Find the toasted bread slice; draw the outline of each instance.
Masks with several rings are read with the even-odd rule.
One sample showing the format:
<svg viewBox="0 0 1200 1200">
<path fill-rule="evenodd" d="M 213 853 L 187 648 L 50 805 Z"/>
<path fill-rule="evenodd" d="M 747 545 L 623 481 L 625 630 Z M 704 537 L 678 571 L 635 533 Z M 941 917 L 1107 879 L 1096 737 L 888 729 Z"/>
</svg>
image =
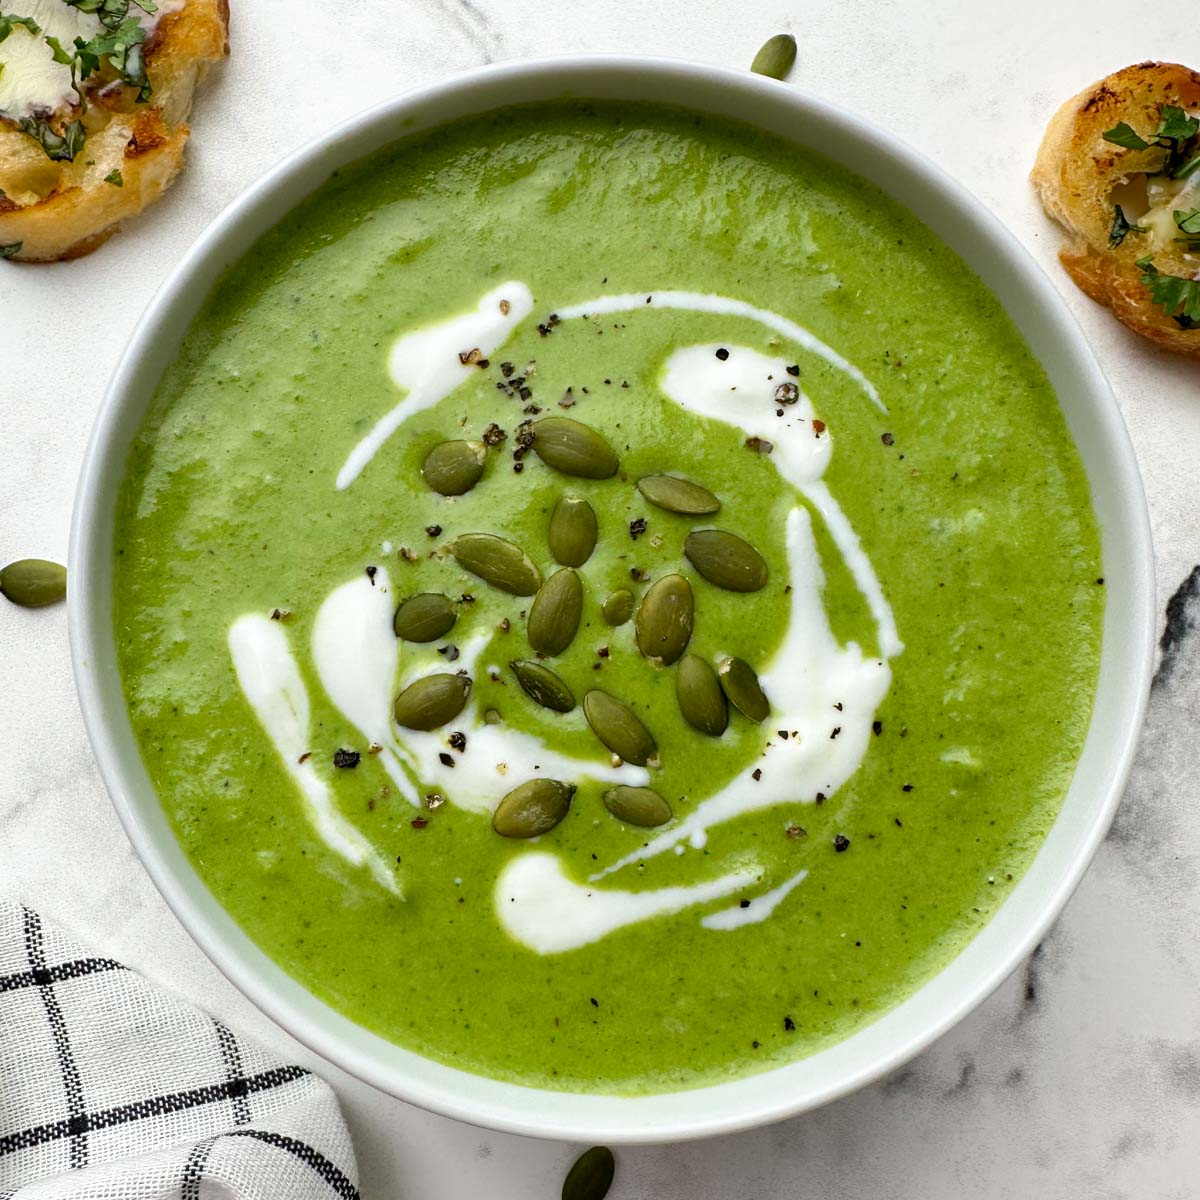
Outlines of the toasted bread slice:
<svg viewBox="0 0 1200 1200">
<path fill-rule="evenodd" d="M 37 139 L 22 131 L 17 120 L 0 113 L 0 245 L 5 257 L 21 261 L 48 261 L 74 258 L 91 252 L 116 232 L 121 222 L 159 198 L 180 171 L 189 130 L 187 123 L 194 90 L 210 64 L 228 54 L 228 0 L 183 0 L 183 4 L 165 8 L 143 47 L 146 71 L 152 87 L 148 102 L 138 103 L 136 90 L 103 70 L 81 85 L 87 102 L 58 109 L 48 119 L 49 126 L 60 133 L 71 120 L 81 119 L 87 136 L 71 162 L 51 160 Z M 10 37 L 30 35 L 14 31 Z"/>
<path fill-rule="evenodd" d="M 1071 234 L 1058 257 L 1075 283 L 1095 301 L 1108 306 L 1122 323 L 1166 349 L 1200 358 L 1200 323 L 1188 317 L 1181 306 L 1156 301 L 1146 280 L 1156 274 L 1190 281 L 1200 279 L 1200 239 L 1189 239 L 1177 224 L 1176 211 L 1184 214 L 1200 208 L 1200 164 L 1186 172 L 1187 164 L 1200 154 L 1200 134 L 1176 140 L 1157 136 L 1167 108 L 1181 109 L 1186 118 L 1200 115 L 1200 74 L 1176 63 L 1146 62 L 1117 71 L 1066 102 L 1049 122 L 1031 176 L 1045 210 Z M 1136 137 L 1115 135 L 1131 145 L 1115 144 L 1110 137 L 1122 122 Z M 1121 231 L 1122 220 L 1135 228 Z"/>
</svg>

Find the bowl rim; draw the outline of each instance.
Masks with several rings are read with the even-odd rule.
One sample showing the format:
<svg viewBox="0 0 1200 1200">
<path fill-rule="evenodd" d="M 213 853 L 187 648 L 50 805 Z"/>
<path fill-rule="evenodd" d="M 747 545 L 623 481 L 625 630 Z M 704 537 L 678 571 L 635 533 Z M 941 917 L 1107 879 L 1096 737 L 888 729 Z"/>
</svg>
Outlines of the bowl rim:
<svg viewBox="0 0 1200 1200">
<path fill-rule="evenodd" d="M 1132 762 L 1149 692 L 1155 649 L 1154 573 L 1148 512 L 1132 447 L 1115 399 L 1081 332 L 1051 281 L 1012 234 L 965 189 L 919 152 L 846 110 L 771 80 L 727 68 L 635 55 L 571 55 L 493 65 L 417 88 L 359 113 L 281 159 L 224 208 L 169 272 L 140 317 L 109 383 L 85 451 L 71 523 L 68 613 L 72 661 L 85 726 L 117 814 L 154 883 L 181 923 L 223 974 L 262 1011 L 317 1054 L 388 1093 L 442 1115 L 500 1131 L 566 1140 L 629 1143 L 681 1140 L 750 1128 L 817 1107 L 884 1076 L 928 1046 L 981 1002 L 1021 963 L 1063 909 L 1110 825 Z M 196 279 L 214 275 L 320 182 L 323 160 L 347 163 L 416 129 L 432 127 L 456 115 L 421 121 L 413 115 L 440 108 L 482 113 L 503 105 L 487 100 L 524 89 L 586 98 L 641 88 L 646 80 L 702 100 L 680 104 L 768 127 L 729 109 L 758 107 L 797 121 L 797 145 L 816 127 L 838 131 L 855 153 L 871 154 L 947 210 L 947 224 L 981 247 L 1038 319 L 1059 373 L 1077 381 L 1087 419 L 1071 433 L 1078 447 L 1082 428 L 1095 438 L 1110 478 L 1097 479 L 1085 464 L 1094 506 L 1109 497 L 1123 577 L 1108 591 L 1101 673 L 1089 734 L 1067 801 L 1075 794 L 1083 761 L 1099 761 L 1097 797 L 1084 803 L 1081 826 L 1060 837 L 1061 812 L 1029 869 L 988 923 L 955 959 L 912 994 L 850 1037 L 805 1059 L 732 1082 L 636 1097 L 552 1091 L 497 1081 L 436 1062 L 368 1033 L 312 996 L 253 945 L 205 888 L 175 841 L 140 760 L 130 760 L 131 732 L 116 668 L 111 606 L 113 500 L 135 429 L 161 372 L 150 370 L 165 343 L 169 360 L 209 286 L 193 299 Z M 1109 664 L 1128 697 L 1097 740 L 1097 720 Z M 813 1064 L 830 1056 L 833 1066 L 812 1083 Z M 1048 868 L 1038 870 L 1052 842 L 1061 848 Z M 1109 574 L 1110 530 L 1105 526 L 1105 571 Z M 1000 925 L 1021 896 L 1017 917 Z M 954 244 L 944 228 L 931 225 L 936 235 Z"/>
</svg>

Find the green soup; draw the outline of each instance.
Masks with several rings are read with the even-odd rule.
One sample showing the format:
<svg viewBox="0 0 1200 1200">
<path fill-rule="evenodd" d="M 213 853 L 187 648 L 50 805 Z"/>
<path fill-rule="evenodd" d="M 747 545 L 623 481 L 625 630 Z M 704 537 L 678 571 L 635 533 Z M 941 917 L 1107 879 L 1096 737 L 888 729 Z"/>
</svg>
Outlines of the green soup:
<svg viewBox="0 0 1200 1200">
<path fill-rule="evenodd" d="M 822 158 L 718 119 L 644 105 L 561 104 L 507 110 L 404 141 L 336 175 L 263 238 L 216 286 L 163 381 L 130 457 L 117 520 L 116 634 L 129 713 L 157 792 L 198 872 L 251 937 L 302 984 L 359 1023 L 413 1050 L 477 1073 L 544 1087 L 636 1093 L 707 1084 L 789 1062 L 849 1036 L 947 965 L 1005 900 L 1055 818 L 1085 736 L 1097 671 L 1103 599 L 1097 532 L 1081 465 L 1045 377 L 992 295 L 930 231 L 875 188 Z M 569 646 L 540 660 L 527 639 L 532 595 L 510 595 L 455 560 L 466 533 L 496 534 L 519 546 L 543 581 L 559 570 L 547 545 L 551 514 L 564 495 L 586 500 L 597 517 L 597 547 L 578 569 L 582 614 Z M 693 600 L 689 669 L 638 649 L 639 623 L 607 624 L 600 605 L 619 589 L 641 604 L 656 581 L 676 573 Z M 721 735 L 690 726 L 676 697 L 681 668 L 699 676 L 708 705 L 723 706 L 706 673 L 735 656 L 759 672 L 772 713 L 759 723 L 731 707 Z M 500 836 L 488 815 L 508 791 L 536 777 L 576 787 L 567 815 L 534 842 Z M 430 732 L 413 732 L 389 719 L 393 699 L 419 677 L 462 671 L 472 684 L 462 712 Z M 581 701 L 597 689 L 628 705 L 655 741 L 646 766 L 613 757 L 589 726 Z M 726 529 L 757 552 L 755 590 L 730 590 L 698 569 L 691 533 Z M 577 420 L 606 441 L 620 468 L 599 479 L 556 470 L 546 418 Z M 421 472 L 433 446 L 458 439 L 485 444 L 482 477 L 460 496 L 439 495 Z M 390 613 L 407 595 L 446 595 L 455 624 L 430 643 L 397 640 Z M 719 512 L 688 515 L 650 504 L 636 483 L 661 474 L 698 482 L 719 500 Z M 602 798 L 617 783 L 654 788 L 671 814 L 652 829 L 613 817 Z M 566 714 L 533 703 L 510 670 L 513 659 L 552 668 L 578 701 Z"/>
</svg>

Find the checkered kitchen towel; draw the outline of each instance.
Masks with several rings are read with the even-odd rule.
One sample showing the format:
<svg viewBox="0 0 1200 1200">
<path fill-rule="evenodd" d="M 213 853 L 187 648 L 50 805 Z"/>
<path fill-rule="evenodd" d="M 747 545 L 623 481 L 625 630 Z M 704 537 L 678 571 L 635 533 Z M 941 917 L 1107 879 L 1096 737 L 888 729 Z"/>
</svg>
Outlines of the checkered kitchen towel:
<svg viewBox="0 0 1200 1200">
<path fill-rule="evenodd" d="M 358 1197 L 353 1149 L 330 1087 L 301 1067 L 281 1064 L 210 1017 L 158 989 L 111 959 L 88 955 L 26 907 L 0 901 L 0 1200 L 350 1200 Z"/>
</svg>

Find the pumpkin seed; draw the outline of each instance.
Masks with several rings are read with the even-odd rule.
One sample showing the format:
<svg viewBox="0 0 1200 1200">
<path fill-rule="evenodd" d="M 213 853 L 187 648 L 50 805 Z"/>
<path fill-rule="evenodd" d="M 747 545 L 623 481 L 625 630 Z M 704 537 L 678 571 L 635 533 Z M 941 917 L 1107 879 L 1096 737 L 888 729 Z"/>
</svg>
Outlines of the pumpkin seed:
<svg viewBox="0 0 1200 1200">
<path fill-rule="evenodd" d="M 459 565 L 498 589 L 514 595 L 523 596 L 534 595 L 541 586 L 542 580 L 538 568 L 519 546 L 496 535 L 474 533 L 459 536 L 451 545 L 451 551 Z"/>
<path fill-rule="evenodd" d="M 393 625 L 396 636 L 406 641 L 417 643 L 427 643 L 442 637 L 456 623 L 457 611 L 449 598 L 443 594 L 429 592 L 412 595 L 401 602 L 395 614 Z"/>
<path fill-rule="evenodd" d="M 740 658 L 731 657 L 723 660 L 718 667 L 719 682 L 729 702 L 751 721 L 759 724 L 770 714 L 770 704 L 762 688 L 756 673 L 750 665 Z"/>
<path fill-rule="evenodd" d="M 638 480 L 636 486 L 646 500 L 658 507 L 674 513 L 694 516 L 716 514 L 721 506 L 717 497 L 706 488 L 687 479 L 665 475 L 646 476 Z"/>
<path fill-rule="evenodd" d="M 606 692 L 596 689 L 585 694 L 583 704 L 585 716 L 594 734 L 606 747 L 625 761 L 645 767 L 657 754 L 656 741 L 639 717 L 624 703 Z"/>
<path fill-rule="evenodd" d="M 768 572 L 765 561 L 755 548 L 736 535 L 718 528 L 692 531 L 684 541 L 684 554 L 700 574 L 710 582 L 727 590 L 738 592 L 750 592 L 760 590 L 767 582 Z"/>
<path fill-rule="evenodd" d="M 14 561 L 0 570 L 0 594 L 14 604 L 27 608 L 47 606 L 65 598 L 67 577 L 66 568 L 59 564 L 47 560 L 31 558 Z"/>
<path fill-rule="evenodd" d="M 784 80 L 794 64 L 797 53 L 796 39 L 790 34 L 777 34 L 772 37 L 760 48 L 751 65 L 751 71 L 778 80 Z"/>
<path fill-rule="evenodd" d="M 436 729 L 454 719 L 464 707 L 471 689 L 471 680 L 462 674 L 438 673 L 423 677 L 413 682 L 398 695 L 394 705 L 395 721 L 402 727 L 425 731 Z"/>
<path fill-rule="evenodd" d="M 611 1150 L 602 1146 L 594 1146 L 580 1155 L 567 1175 L 562 1188 L 561 1200 L 604 1200 L 610 1189 L 615 1171 L 615 1160 Z"/>
<path fill-rule="evenodd" d="M 674 573 L 657 581 L 647 590 L 639 606 L 635 620 L 637 645 L 643 654 L 666 665 L 673 663 L 683 654 L 691 635 L 693 624 L 693 599 L 691 586 L 683 576 Z"/>
<path fill-rule="evenodd" d="M 594 510 L 587 500 L 576 496 L 566 495 L 559 500 L 551 516 L 548 538 L 550 551 L 556 561 L 565 566 L 580 567 L 588 560 L 594 550 L 597 540 L 597 520 Z"/>
<path fill-rule="evenodd" d="M 547 778 L 535 778 L 522 783 L 505 795 L 493 814 L 492 825 L 495 832 L 507 838 L 532 838 L 545 833 L 554 828 L 566 816 L 576 789 L 574 785 Z"/>
<path fill-rule="evenodd" d="M 567 475 L 595 479 L 609 478 L 616 473 L 619 463 L 618 457 L 604 437 L 591 427 L 565 417 L 549 417 L 535 423 L 533 449 L 547 465 Z"/>
<path fill-rule="evenodd" d="M 700 732 L 713 736 L 723 735 L 728 723 L 728 705 L 716 673 L 707 661 L 693 654 L 682 657 L 676 675 L 676 697 L 681 712 L 687 722 Z"/>
<path fill-rule="evenodd" d="M 461 440 L 453 440 L 440 443 L 432 448 L 426 456 L 421 470 L 424 480 L 432 490 L 446 496 L 456 496 L 464 494 L 472 489 L 483 474 L 486 452 L 483 443 Z"/>
<path fill-rule="evenodd" d="M 628 589 L 619 589 L 608 596 L 602 604 L 602 614 L 605 621 L 610 626 L 617 627 L 623 625 L 629 621 L 633 613 L 634 605 L 634 596 Z"/>
<path fill-rule="evenodd" d="M 539 590 L 529 610 L 527 625 L 527 637 L 532 648 L 539 653 L 547 655 L 561 654 L 571 643 L 578 627 L 582 611 L 583 591 L 578 574 L 570 567 L 557 571 Z"/>
<path fill-rule="evenodd" d="M 612 815 L 623 822 L 640 827 L 650 828 L 663 825 L 672 819 L 673 814 L 670 804 L 656 791 L 650 788 L 619 785 L 609 789 L 603 795 L 603 803 Z"/>
<path fill-rule="evenodd" d="M 571 689 L 554 671 L 534 660 L 514 660 L 509 664 L 523 690 L 538 705 L 559 712 L 568 712 L 574 709 L 576 701 Z"/>
</svg>

